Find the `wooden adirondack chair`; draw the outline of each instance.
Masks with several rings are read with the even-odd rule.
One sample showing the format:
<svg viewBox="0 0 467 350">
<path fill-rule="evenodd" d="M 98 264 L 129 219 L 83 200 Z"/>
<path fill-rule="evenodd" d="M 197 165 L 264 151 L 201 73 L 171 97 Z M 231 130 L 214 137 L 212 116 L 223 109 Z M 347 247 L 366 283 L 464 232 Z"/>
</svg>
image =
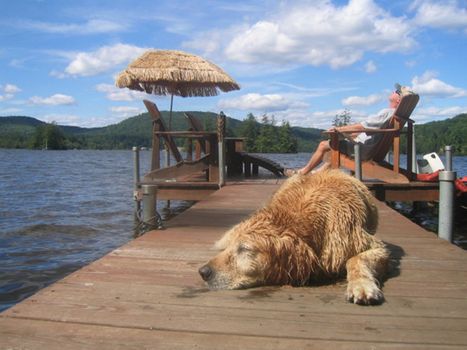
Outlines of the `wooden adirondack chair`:
<svg viewBox="0 0 467 350">
<path fill-rule="evenodd" d="M 184 114 L 190 126 L 190 129 L 194 131 L 205 131 L 203 126 L 201 122 L 197 117 L 192 114 L 185 112 Z M 201 156 L 201 152 L 207 153 L 206 152 L 206 143 L 204 139 L 198 139 L 197 141 L 196 139 L 195 155 L 195 159 L 199 159 Z"/>
<path fill-rule="evenodd" d="M 164 132 L 168 130 L 155 103 L 148 100 L 143 100 L 143 104 L 144 103 L 151 117 L 153 126 L 152 155 L 151 170 L 159 169 L 160 165 L 160 159 L 159 150 L 160 146 L 158 141 L 159 139 L 155 137 L 154 133 L 158 131 L 162 131 Z M 167 146 L 177 162 L 181 162 L 183 159 L 178 149 L 172 136 L 168 134 L 162 136 Z"/>
<path fill-rule="evenodd" d="M 413 175 L 411 167 L 412 161 L 412 149 L 413 127 L 414 121 L 409 118 L 419 100 L 419 96 L 415 94 L 410 94 L 402 97 L 401 101 L 390 120 L 388 127 L 384 129 L 367 129 L 363 131 L 369 135 L 382 133 L 383 137 L 369 152 L 366 160 L 362 161 L 362 174 L 364 178 L 378 179 L 385 182 L 392 183 L 407 183 L 412 179 Z M 339 136 L 343 136 L 350 140 L 349 134 L 353 132 L 361 132 L 358 130 L 350 130 L 343 134 L 336 132 L 324 132 L 330 134 L 331 156 L 331 168 L 337 168 L 342 167 L 355 172 L 355 162 L 352 157 L 339 151 Z M 407 169 L 400 168 L 400 135 L 403 128 L 407 123 Z M 393 150 L 393 164 L 384 161 L 386 154 L 391 150 L 391 146 Z"/>
<path fill-rule="evenodd" d="M 186 178 L 198 172 L 206 172 L 207 181 L 212 182 L 216 182 L 218 178 L 217 169 L 217 152 L 214 146 L 216 134 L 202 131 L 186 131 L 188 132 L 169 131 L 166 126 L 156 105 L 152 101 L 144 100 L 144 103 L 152 119 L 153 130 L 152 131 L 152 154 L 151 169 L 149 173 L 144 176 L 145 181 L 168 178 L 175 179 Z M 204 142 L 206 146 L 205 155 L 193 161 L 189 160 L 184 160 L 178 149 L 174 140 L 174 136 L 194 136 L 198 138 L 206 138 Z M 163 139 L 177 163 L 169 167 L 165 168 L 160 168 L 160 138 Z"/>
</svg>

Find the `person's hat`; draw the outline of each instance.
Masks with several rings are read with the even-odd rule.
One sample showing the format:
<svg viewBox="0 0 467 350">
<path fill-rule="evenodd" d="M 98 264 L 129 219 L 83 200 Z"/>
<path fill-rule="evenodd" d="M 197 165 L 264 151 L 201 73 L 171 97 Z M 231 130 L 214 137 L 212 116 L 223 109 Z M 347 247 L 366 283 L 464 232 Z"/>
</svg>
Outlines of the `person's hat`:
<svg viewBox="0 0 467 350">
<path fill-rule="evenodd" d="M 409 88 L 405 86 L 401 86 L 401 84 L 397 83 L 395 85 L 395 92 L 401 96 L 410 95 L 415 93 L 409 89 Z"/>
</svg>

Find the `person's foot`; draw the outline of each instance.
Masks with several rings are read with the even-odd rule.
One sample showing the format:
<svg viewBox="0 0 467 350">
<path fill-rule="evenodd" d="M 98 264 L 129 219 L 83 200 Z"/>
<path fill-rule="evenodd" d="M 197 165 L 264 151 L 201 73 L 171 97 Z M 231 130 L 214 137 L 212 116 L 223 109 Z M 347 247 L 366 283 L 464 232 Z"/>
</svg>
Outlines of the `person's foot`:
<svg viewBox="0 0 467 350">
<path fill-rule="evenodd" d="M 289 177 L 293 176 L 297 174 L 300 174 L 299 169 L 285 169 L 284 173 L 285 175 L 285 176 Z"/>
</svg>

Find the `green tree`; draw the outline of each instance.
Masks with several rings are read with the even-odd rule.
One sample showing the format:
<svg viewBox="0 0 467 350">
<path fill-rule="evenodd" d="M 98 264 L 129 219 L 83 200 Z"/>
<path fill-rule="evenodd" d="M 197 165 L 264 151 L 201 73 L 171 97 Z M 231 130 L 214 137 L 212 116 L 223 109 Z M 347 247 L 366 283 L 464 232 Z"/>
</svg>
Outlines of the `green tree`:
<svg viewBox="0 0 467 350">
<path fill-rule="evenodd" d="M 284 153 L 296 153 L 297 151 L 297 147 L 298 145 L 297 140 L 294 136 L 293 138 L 292 130 L 288 121 L 283 121 L 281 126 L 279 127 L 278 134 L 279 138 L 278 143 L 279 152 Z"/>
<path fill-rule="evenodd" d="M 38 126 L 31 140 L 31 148 L 50 149 L 57 150 L 66 149 L 66 139 L 63 133 L 56 123 L 52 122 Z"/>
<path fill-rule="evenodd" d="M 278 132 L 275 126 L 275 121 L 274 116 L 270 117 L 266 114 L 264 114 L 261 119 L 260 131 L 255 143 L 257 152 L 264 153 L 274 153 L 279 152 L 278 145 Z"/>
<path fill-rule="evenodd" d="M 342 126 L 350 124 L 351 116 L 351 114 L 349 110 L 345 109 L 345 110 L 337 114 L 336 115 L 333 121 L 332 125 L 336 127 Z"/>
<path fill-rule="evenodd" d="M 245 137 L 245 147 L 246 151 L 251 152 L 257 152 L 256 145 L 256 141 L 260 131 L 260 127 L 256 119 L 252 113 L 249 113 L 244 121 L 240 124 L 238 133 L 240 137 Z"/>
</svg>

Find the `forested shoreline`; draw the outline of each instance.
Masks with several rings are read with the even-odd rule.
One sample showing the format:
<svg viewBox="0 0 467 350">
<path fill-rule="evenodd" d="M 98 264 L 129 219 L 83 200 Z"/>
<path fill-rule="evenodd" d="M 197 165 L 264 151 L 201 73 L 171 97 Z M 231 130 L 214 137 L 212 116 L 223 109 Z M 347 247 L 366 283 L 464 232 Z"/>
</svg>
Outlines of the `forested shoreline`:
<svg viewBox="0 0 467 350">
<path fill-rule="evenodd" d="M 144 113 L 127 119 L 117 124 L 99 128 L 84 128 L 59 125 L 55 123 L 46 123 L 31 117 L 20 116 L 0 117 L 0 148 L 54 149 L 58 150 L 73 149 L 129 149 L 133 146 L 151 147 L 151 120 L 148 114 Z M 257 117 L 250 113 L 243 121 L 227 117 L 227 136 L 244 137 L 247 151 L 261 153 L 280 153 L 311 152 L 324 137 L 321 129 L 293 127 L 287 122 L 278 123 L 273 116 L 265 115 Z M 457 155 L 467 155 L 467 113 L 448 119 L 419 125 L 415 124 L 415 131 L 417 152 L 423 154 L 433 152 L 441 152 L 445 145 L 453 146 Z M 189 112 L 199 117 L 206 131 L 216 131 L 216 114 L 205 112 Z M 172 122 L 173 130 L 188 130 L 188 125 L 182 112 L 174 112 Z M 346 112 L 334 119 L 333 124 L 352 122 L 350 117 Z M 184 147 L 184 139 L 177 140 L 179 147 Z M 164 119 L 168 119 L 168 112 L 162 112 Z M 406 141 L 402 135 L 402 150 Z"/>
</svg>

